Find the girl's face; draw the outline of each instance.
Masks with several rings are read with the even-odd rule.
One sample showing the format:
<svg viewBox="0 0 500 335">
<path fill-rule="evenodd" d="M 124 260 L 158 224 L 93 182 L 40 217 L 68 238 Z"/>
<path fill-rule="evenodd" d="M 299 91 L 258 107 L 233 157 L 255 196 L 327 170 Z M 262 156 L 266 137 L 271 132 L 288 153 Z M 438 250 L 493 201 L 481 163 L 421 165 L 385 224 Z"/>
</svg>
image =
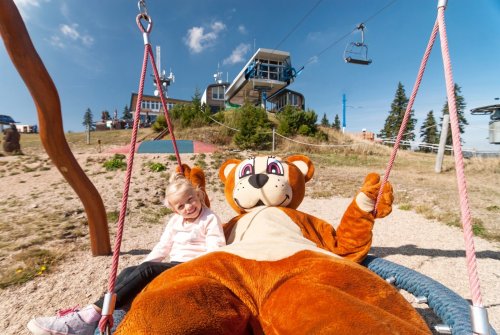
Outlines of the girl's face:
<svg viewBox="0 0 500 335">
<path fill-rule="evenodd" d="M 174 194 L 168 197 L 168 202 L 172 208 L 174 212 L 182 216 L 186 220 L 191 222 L 197 219 L 201 212 L 202 206 L 201 202 L 199 198 L 192 189 L 183 193 L 178 194 Z"/>
</svg>

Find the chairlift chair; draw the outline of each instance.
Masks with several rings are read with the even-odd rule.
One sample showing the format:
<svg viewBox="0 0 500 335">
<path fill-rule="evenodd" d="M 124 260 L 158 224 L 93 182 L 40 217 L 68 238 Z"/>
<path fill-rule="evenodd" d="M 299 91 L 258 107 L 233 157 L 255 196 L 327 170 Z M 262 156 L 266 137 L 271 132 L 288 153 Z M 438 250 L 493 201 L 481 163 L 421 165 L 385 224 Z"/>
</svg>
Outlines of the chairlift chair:
<svg viewBox="0 0 500 335">
<path fill-rule="evenodd" d="M 367 65 L 371 64 L 372 60 L 368 58 L 368 48 L 366 44 L 364 44 L 364 29 L 365 27 L 363 22 L 356 27 L 356 29 L 361 31 L 361 42 L 352 42 L 348 43 L 344 52 L 344 58 L 345 62 L 350 63 L 362 65 Z"/>
</svg>

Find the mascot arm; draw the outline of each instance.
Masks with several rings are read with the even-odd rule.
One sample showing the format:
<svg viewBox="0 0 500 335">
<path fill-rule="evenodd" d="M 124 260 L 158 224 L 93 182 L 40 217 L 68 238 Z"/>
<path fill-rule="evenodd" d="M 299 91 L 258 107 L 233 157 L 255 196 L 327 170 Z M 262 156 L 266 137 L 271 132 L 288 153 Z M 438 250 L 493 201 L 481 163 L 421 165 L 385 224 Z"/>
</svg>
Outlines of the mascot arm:
<svg viewBox="0 0 500 335">
<path fill-rule="evenodd" d="M 372 235 L 371 232 L 374 220 L 373 214 L 362 211 L 353 201 L 344 215 L 341 222 L 349 222 L 344 229 L 341 225 L 337 231 L 332 225 L 327 222 L 308 214 L 289 208 L 281 208 L 299 227 L 304 237 L 314 242 L 318 247 L 332 252 L 340 256 L 360 263 L 366 256 L 371 246 Z"/>
<path fill-rule="evenodd" d="M 182 164 L 182 168 L 184 177 L 188 180 L 196 187 L 202 190 L 204 194 L 205 205 L 210 208 L 210 202 L 206 190 L 206 184 L 204 172 L 201 168 L 195 166 L 191 168 L 186 164 Z M 178 166 L 175 171 L 180 174 L 180 168 Z"/>
<path fill-rule="evenodd" d="M 363 261 L 370 249 L 372 240 L 372 231 L 374 220 L 373 214 L 361 210 L 357 205 L 354 200 L 347 210 L 343 217 L 340 225 L 337 230 L 329 223 L 313 216 L 299 212 L 298 221 L 294 221 L 299 225 L 304 237 L 316 243 L 317 246 L 332 252 L 342 257 L 359 263 Z"/>
<path fill-rule="evenodd" d="M 335 253 L 357 262 L 363 261 L 370 249 L 372 241 L 372 231 L 375 218 L 382 218 L 390 214 L 392 210 L 393 194 L 392 186 L 388 181 L 385 185 L 375 215 L 373 212 L 376 200 L 381 186 L 380 175 L 375 173 L 371 173 L 366 176 L 362 189 L 348 207 L 341 220 L 341 222 L 337 230 L 337 243 Z"/>
<path fill-rule="evenodd" d="M 320 247 L 343 257 L 359 263 L 363 261 L 371 248 L 372 240 L 372 231 L 375 218 L 383 217 L 391 213 L 393 197 L 391 183 L 386 183 L 382 197 L 379 203 L 376 216 L 372 213 L 377 195 L 380 188 L 380 175 L 371 172 L 366 178 L 360 192 L 348 207 L 341 220 L 341 222 L 336 231 L 331 224 L 307 214 L 289 209 L 283 209 L 291 217 L 295 216 L 297 220 L 294 220 L 300 227 L 304 236 L 314 242 Z"/>
</svg>

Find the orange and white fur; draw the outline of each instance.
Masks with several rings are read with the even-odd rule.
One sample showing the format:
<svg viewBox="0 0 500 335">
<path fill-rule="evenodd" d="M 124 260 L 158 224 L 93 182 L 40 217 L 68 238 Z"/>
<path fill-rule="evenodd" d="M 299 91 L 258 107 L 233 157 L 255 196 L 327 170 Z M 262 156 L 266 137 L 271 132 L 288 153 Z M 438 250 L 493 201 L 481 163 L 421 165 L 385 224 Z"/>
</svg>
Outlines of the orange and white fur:
<svg viewBox="0 0 500 335">
<path fill-rule="evenodd" d="M 146 287 L 134 301 L 130 310 L 118 329 L 116 334 L 431 334 L 422 318 L 393 287 L 359 264 L 367 255 L 371 247 L 375 200 L 380 187 L 380 177 L 375 174 L 368 174 L 360 191 L 345 212 L 336 231 L 330 223 L 296 209 L 304 198 L 306 182 L 314 175 L 314 165 L 307 156 L 297 155 L 283 159 L 271 156 L 252 157 L 243 161 L 230 159 L 221 166 L 219 175 L 225 186 L 226 201 L 239 215 L 229 221 L 224 228 L 228 245 L 214 252 L 178 266 L 162 274 Z M 393 199 L 391 184 L 386 184 L 375 217 L 384 217 L 390 213 Z M 193 168 L 185 173 L 192 180 L 205 180 L 201 170 Z"/>
</svg>

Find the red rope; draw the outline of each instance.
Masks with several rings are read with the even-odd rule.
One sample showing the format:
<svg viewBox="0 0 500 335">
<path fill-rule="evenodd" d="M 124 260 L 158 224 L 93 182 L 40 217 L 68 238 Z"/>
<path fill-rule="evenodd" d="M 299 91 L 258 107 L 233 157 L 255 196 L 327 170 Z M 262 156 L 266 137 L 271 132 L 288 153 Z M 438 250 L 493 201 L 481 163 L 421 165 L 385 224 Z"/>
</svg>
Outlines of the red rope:
<svg viewBox="0 0 500 335">
<path fill-rule="evenodd" d="M 151 18 L 146 14 L 142 13 L 138 15 L 136 20 L 140 30 L 143 32 L 145 43 L 144 54 L 139 86 L 138 95 L 135 112 L 133 128 L 129 152 L 129 157 L 127 161 L 127 168 L 122 199 L 122 203 L 117 228 L 113 253 L 112 265 L 109 277 L 108 286 L 108 292 L 113 293 L 115 288 L 117 272 L 119 260 L 119 255 L 123 234 L 124 224 L 127 208 L 128 197 L 133 166 L 140 116 L 147 65 L 148 57 L 149 56 L 157 83 L 169 130 L 171 135 L 175 153 L 182 174 L 182 166 L 173 131 L 173 129 L 159 79 L 159 76 L 155 64 L 151 46 L 148 40 L 148 36 L 151 30 L 152 25 Z M 106 329 L 112 329 L 114 321 L 111 313 L 108 315 L 103 315 L 99 322 L 99 328 L 102 334 Z M 142 27 L 140 20 L 145 18 L 149 24 L 147 28 Z M 114 306 L 111 306 L 111 312 L 114 310 Z"/>
<path fill-rule="evenodd" d="M 172 143 L 174 148 L 174 152 L 176 156 L 177 162 L 181 173 L 183 173 L 183 169 L 178 149 L 176 144 L 176 140 L 173 132 L 173 128 L 169 114 L 165 98 L 162 90 L 162 86 L 159 77 L 158 70 L 155 65 L 155 60 L 153 54 L 151 45 L 147 44 L 146 48 L 149 55 L 158 90 L 167 123 L 168 128 L 172 139 Z"/>
<path fill-rule="evenodd" d="M 375 207 L 374 214 L 376 211 L 376 209 L 381 199 L 385 183 L 386 184 L 393 166 L 398 149 L 409 119 L 410 119 L 411 112 L 425 69 L 430 54 L 437 35 L 438 29 L 438 24 L 437 20 L 436 20 L 426 49 L 418 72 L 417 78 L 414 85 L 413 90 L 406 109 L 404 117 L 402 122 L 394 145 L 391 154 L 388 164 L 386 168 L 378 195 L 375 203 Z"/>
<path fill-rule="evenodd" d="M 444 70 L 447 92 L 448 103 L 450 118 L 456 172 L 460 201 L 461 218 L 463 227 L 466 252 L 466 259 L 473 305 L 482 307 L 482 300 L 478 275 L 471 219 L 464 169 L 463 157 L 461 145 L 459 124 L 457 112 L 451 63 L 449 54 L 444 13 L 445 7 L 438 7 L 438 17 L 442 56 L 444 65 Z"/>
<path fill-rule="evenodd" d="M 473 305 L 482 307 L 483 306 L 478 275 L 470 211 L 464 169 L 463 157 L 461 145 L 459 124 L 457 112 L 451 63 L 448 46 L 444 14 L 445 8 L 443 5 L 438 8 L 438 15 L 432 31 L 431 36 L 420 67 L 415 85 L 410 99 L 394 146 L 384 176 L 375 204 L 376 209 L 382 196 L 383 188 L 389 177 L 401 139 L 404 133 L 411 111 L 423 74 L 424 70 L 438 31 L 440 35 L 441 47 L 446 85 L 452 135 L 455 164 L 460 201 L 461 218 L 463 227 L 466 252 L 466 257 L 469 281 Z"/>
</svg>

